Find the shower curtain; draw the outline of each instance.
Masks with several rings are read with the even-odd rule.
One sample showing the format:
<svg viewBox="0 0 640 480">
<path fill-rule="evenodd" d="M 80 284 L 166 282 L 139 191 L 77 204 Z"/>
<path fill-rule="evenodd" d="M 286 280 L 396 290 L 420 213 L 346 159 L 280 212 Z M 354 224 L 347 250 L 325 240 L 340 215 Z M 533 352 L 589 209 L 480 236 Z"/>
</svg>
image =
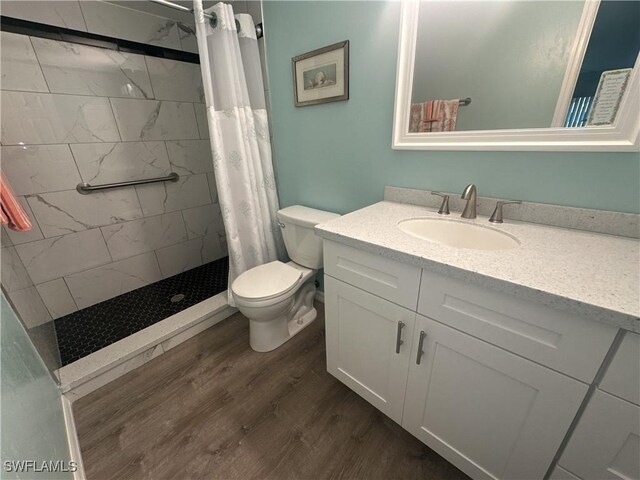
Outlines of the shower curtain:
<svg viewBox="0 0 640 480">
<path fill-rule="evenodd" d="M 204 14 L 202 0 L 193 0 L 199 53 L 205 94 L 207 115 L 216 182 L 227 239 L 230 263 L 228 296 L 230 305 L 234 305 L 230 285 L 238 275 L 251 268 L 286 256 L 276 216 L 278 205 L 262 76 L 255 29 L 252 16 L 244 14 L 234 15 L 232 6 L 220 2 L 206 11 L 216 17 L 215 27 Z"/>
</svg>

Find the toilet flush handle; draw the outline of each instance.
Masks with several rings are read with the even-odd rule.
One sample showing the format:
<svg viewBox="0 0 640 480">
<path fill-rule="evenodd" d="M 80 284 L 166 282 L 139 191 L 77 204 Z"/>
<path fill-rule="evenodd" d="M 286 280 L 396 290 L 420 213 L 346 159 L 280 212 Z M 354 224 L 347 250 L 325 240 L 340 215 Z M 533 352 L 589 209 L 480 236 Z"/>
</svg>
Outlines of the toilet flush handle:
<svg viewBox="0 0 640 480">
<path fill-rule="evenodd" d="M 278 222 L 279 227 L 282 229 L 286 228 L 286 225 L 282 222 Z"/>
</svg>

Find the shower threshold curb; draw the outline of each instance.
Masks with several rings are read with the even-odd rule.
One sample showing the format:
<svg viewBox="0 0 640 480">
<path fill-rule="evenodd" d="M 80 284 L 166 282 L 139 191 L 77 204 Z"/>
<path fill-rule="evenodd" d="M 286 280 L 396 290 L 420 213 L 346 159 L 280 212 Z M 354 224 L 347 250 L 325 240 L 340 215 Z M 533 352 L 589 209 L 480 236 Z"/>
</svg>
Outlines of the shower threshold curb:
<svg viewBox="0 0 640 480">
<path fill-rule="evenodd" d="M 55 372 L 59 380 L 62 393 L 72 402 L 86 395 L 142 365 L 225 319 L 238 310 L 228 305 L 226 290 L 218 294 L 171 316 L 74 362 L 62 367 Z"/>
</svg>

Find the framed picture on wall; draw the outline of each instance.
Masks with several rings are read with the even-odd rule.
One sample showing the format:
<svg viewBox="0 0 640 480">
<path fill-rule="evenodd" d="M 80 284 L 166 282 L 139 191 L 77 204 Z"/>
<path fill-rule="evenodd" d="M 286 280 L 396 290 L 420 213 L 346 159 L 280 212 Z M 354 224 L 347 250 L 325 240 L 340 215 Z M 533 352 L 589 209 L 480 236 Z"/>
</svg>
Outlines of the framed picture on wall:
<svg viewBox="0 0 640 480">
<path fill-rule="evenodd" d="M 294 98 L 295 106 L 306 106 L 345 100 L 349 99 L 349 41 L 347 40 L 300 55 L 292 58 L 292 65 L 294 89 Z"/>
</svg>

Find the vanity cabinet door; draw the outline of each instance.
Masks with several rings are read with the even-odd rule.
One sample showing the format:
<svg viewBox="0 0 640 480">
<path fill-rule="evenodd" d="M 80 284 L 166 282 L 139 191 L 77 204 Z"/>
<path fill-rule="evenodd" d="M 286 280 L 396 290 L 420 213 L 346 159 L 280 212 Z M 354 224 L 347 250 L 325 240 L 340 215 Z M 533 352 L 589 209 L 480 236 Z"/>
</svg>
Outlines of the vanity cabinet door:
<svg viewBox="0 0 640 480">
<path fill-rule="evenodd" d="M 397 423 L 401 423 L 411 346 L 411 342 L 416 314 L 399 306 L 325 275 L 325 312 L 327 359 L 327 368 L 329 372 Z M 397 349 L 398 338 L 402 343 Z"/>
<path fill-rule="evenodd" d="M 539 479 L 543 478 L 587 391 L 587 385 L 418 314 L 415 328 L 403 421 L 403 427 L 474 479 Z M 418 365 L 418 343 L 423 331 L 422 354 Z"/>
<path fill-rule="evenodd" d="M 558 464 L 584 480 L 636 480 L 640 478 L 640 407 L 596 389 L 578 423 Z"/>
<path fill-rule="evenodd" d="M 599 385 L 599 388 L 604 391 L 640 406 L 640 335 L 626 330 L 622 341 L 613 359 Z"/>
</svg>

